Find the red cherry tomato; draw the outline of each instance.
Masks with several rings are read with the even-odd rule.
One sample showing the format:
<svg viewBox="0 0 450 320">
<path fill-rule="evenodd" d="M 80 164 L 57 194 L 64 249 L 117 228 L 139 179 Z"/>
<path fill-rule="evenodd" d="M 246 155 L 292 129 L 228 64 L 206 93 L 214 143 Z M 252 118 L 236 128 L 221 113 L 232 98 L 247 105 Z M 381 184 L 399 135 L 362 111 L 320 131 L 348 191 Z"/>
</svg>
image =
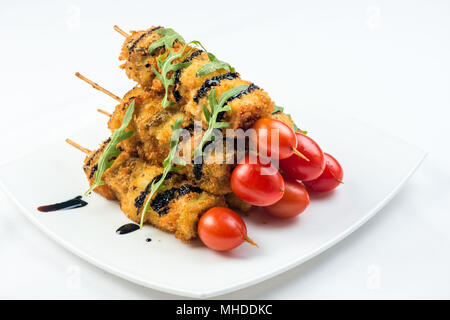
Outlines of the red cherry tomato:
<svg viewBox="0 0 450 320">
<path fill-rule="evenodd" d="M 273 204 L 281 199 L 283 195 L 285 186 L 283 178 L 276 168 L 270 163 L 266 165 L 262 165 L 261 163 L 251 164 L 248 157 L 247 157 L 244 162 L 236 166 L 231 175 L 231 187 L 234 193 L 242 200 L 256 206 L 267 206 Z"/>
<path fill-rule="evenodd" d="M 310 202 L 308 193 L 306 189 L 302 183 L 292 178 L 284 177 L 285 185 L 285 191 L 283 196 L 281 200 L 270 206 L 264 207 L 264 210 L 271 215 L 275 217 L 282 218 L 289 218 L 294 217 L 298 215 L 304 211 Z"/>
<path fill-rule="evenodd" d="M 255 122 L 252 128 L 256 131 L 256 143 L 259 153 L 269 157 L 284 159 L 290 157 L 294 153 L 297 143 L 297 139 L 295 133 L 292 128 L 291 128 L 283 122 L 279 120 L 270 118 L 262 118 Z M 272 130 L 278 130 L 278 144 L 275 140 L 272 147 Z"/>
<path fill-rule="evenodd" d="M 332 156 L 324 152 L 325 160 L 325 164 L 326 162 L 325 168 L 322 174 L 316 179 L 309 181 L 304 182 L 304 183 L 308 190 L 315 192 L 324 192 L 329 191 L 334 189 L 342 183 L 343 175 L 343 170 L 341 166 L 337 160 Z"/>
<path fill-rule="evenodd" d="M 237 247 L 247 239 L 247 230 L 244 222 L 238 214 L 228 208 L 222 207 L 214 207 L 202 215 L 198 224 L 198 234 L 203 243 L 208 247 L 215 250 L 222 251 L 231 250 Z"/>
<path fill-rule="evenodd" d="M 296 134 L 297 138 L 297 145 L 296 149 L 310 161 L 308 161 L 296 155 L 295 154 L 286 159 L 280 160 L 280 167 L 286 175 L 298 180 L 307 181 L 318 178 L 323 172 L 325 165 L 324 156 L 322 150 L 314 140 L 301 133 L 297 132 Z"/>
</svg>

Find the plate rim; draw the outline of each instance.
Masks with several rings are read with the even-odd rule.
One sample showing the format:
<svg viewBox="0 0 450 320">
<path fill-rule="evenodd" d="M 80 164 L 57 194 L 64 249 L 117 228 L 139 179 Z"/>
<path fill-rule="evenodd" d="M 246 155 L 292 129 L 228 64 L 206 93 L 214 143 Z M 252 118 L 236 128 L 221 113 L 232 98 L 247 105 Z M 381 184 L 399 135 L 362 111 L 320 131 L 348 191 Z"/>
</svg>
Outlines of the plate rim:
<svg viewBox="0 0 450 320">
<path fill-rule="evenodd" d="M 3 181 L 0 180 L 0 187 L 3 191 L 18 207 L 28 220 L 46 235 L 68 251 L 98 268 L 106 271 L 116 276 L 147 288 L 175 295 L 199 299 L 210 298 L 225 294 L 249 287 L 281 274 L 317 256 L 333 246 L 348 236 L 362 226 L 380 211 L 400 190 L 404 185 L 413 175 L 423 162 L 428 153 L 417 146 L 409 145 L 417 150 L 418 159 L 409 171 L 395 187 L 371 210 L 355 223 L 321 246 L 309 255 L 295 259 L 273 270 L 246 280 L 218 289 L 196 291 L 187 289 L 174 289 L 173 287 L 158 283 L 150 283 L 140 277 L 133 276 L 128 273 L 119 270 L 107 264 L 101 262 L 94 257 L 87 254 L 73 246 L 68 242 L 55 234 L 44 225 L 39 222 L 35 216 L 26 208 L 20 202 L 8 188 Z M 7 166 L 4 163 L 0 168 Z M 9 164 L 15 161 L 10 161 Z"/>
</svg>

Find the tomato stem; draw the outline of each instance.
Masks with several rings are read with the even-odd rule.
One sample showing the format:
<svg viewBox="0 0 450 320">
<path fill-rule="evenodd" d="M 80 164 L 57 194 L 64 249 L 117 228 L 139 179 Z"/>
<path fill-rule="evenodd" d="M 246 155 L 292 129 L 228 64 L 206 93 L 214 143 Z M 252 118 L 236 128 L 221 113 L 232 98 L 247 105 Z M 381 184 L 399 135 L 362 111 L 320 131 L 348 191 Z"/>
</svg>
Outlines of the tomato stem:
<svg viewBox="0 0 450 320">
<path fill-rule="evenodd" d="M 306 161 L 310 162 L 310 160 L 304 155 L 297 150 L 298 149 L 292 148 L 293 153 Z"/>
<path fill-rule="evenodd" d="M 244 237 L 244 241 L 245 241 L 249 243 L 254 246 L 259 247 L 256 242 L 255 242 L 250 238 L 246 236 Z"/>
</svg>

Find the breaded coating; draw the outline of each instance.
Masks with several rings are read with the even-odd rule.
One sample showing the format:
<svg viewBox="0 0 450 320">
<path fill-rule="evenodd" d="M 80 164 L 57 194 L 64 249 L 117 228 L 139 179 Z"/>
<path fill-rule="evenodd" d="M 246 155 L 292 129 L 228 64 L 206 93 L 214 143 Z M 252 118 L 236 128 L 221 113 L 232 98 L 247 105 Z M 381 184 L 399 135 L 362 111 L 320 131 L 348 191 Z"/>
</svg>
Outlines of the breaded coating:
<svg viewBox="0 0 450 320">
<path fill-rule="evenodd" d="M 252 205 L 244 201 L 239 198 L 232 192 L 226 195 L 226 202 L 228 206 L 234 209 L 240 210 L 242 212 L 246 212 L 250 211 L 253 207 Z"/>
<path fill-rule="evenodd" d="M 144 223 L 149 223 L 162 230 L 172 233 L 181 240 L 187 241 L 197 236 L 197 223 L 200 215 L 214 206 L 225 205 L 224 197 L 211 194 L 198 187 L 191 185 L 182 174 L 170 174 L 163 183 L 164 188 L 156 193 L 150 202 L 150 206 L 145 216 Z M 111 194 L 98 193 L 102 195 L 113 195 L 109 199 L 119 199 L 121 209 L 130 220 L 139 223 L 141 218 L 143 207 L 149 194 L 152 181 L 160 178 L 163 170 L 161 166 L 152 165 L 142 159 L 130 156 L 127 152 L 122 152 L 114 161 L 111 167 L 105 171 L 102 177 L 106 184 L 95 189 L 96 192 L 106 186 Z"/>
<path fill-rule="evenodd" d="M 148 48 L 151 43 L 162 36 L 152 31 L 159 29 L 161 27 L 154 26 L 146 30 L 140 31 L 131 31 L 131 35 L 127 37 L 121 51 L 119 58 L 119 60 L 126 60 L 120 67 L 125 70 L 127 75 L 130 79 L 134 80 L 147 89 L 151 88 L 155 77 L 152 67 L 157 67 L 157 58 L 163 51 L 162 49 L 158 49 L 155 53 L 159 53 L 152 55 L 148 54 Z"/>
<path fill-rule="evenodd" d="M 174 81 L 168 88 L 168 98 L 173 104 L 164 109 L 161 105 L 166 90 L 153 70 L 160 72 L 157 62 L 159 58 L 164 59 L 169 53 L 164 46 L 155 49 L 150 55 L 147 48 L 162 36 L 155 31 L 162 27 L 154 27 L 141 31 L 132 31 L 130 36 L 126 37 L 119 59 L 125 62 L 121 65 L 129 78 L 135 81 L 139 84 L 128 92 L 117 106 L 108 123 L 109 130 L 114 131 L 121 126 L 125 113 L 133 101 L 135 109 L 129 125 L 126 130 L 134 132 L 131 137 L 120 142 L 117 146 L 121 153 L 104 173 L 102 179 L 106 184 L 93 190 L 106 198 L 119 200 L 121 209 L 130 220 L 139 223 L 144 205 L 150 193 L 152 183 L 162 177 L 163 163 L 170 151 L 170 139 L 172 135 L 172 126 L 178 118 L 183 117 L 181 128 L 187 129 L 178 146 L 180 154 L 188 163 L 178 171 L 169 173 L 163 183 L 163 187 L 151 198 L 149 208 L 145 215 L 145 222 L 165 231 L 174 233 L 177 238 L 186 241 L 197 237 L 197 223 L 201 214 L 213 207 L 227 205 L 243 212 L 249 211 L 253 206 L 239 199 L 232 191 L 230 184 L 231 174 L 236 162 L 227 161 L 226 156 L 237 158 L 235 149 L 231 155 L 218 151 L 208 152 L 204 150 L 207 155 L 203 163 L 194 164 L 193 151 L 200 139 L 194 139 L 194 123 L 200 120 L 202 135 L 209 126 L 205 118 L 203 107 L 210 108 L 208 98 L 213 89 L 218 100 L 228 90 L 245 84 L 248 88 L 228 99 L 227 104 L 232 111 L 219 114 L 217 120 L 230 123 L 229 129 L 248 129 L 260 118 L 272 117 L 281 120 L 293 128 L 293 123 L 289 116 L 281 112 L 272 115 L 274 103 L 266 92 L 252 82 L 241 79 L 240 74 L 230 68 L 217 70 L 203 75 L 198 75 L 199 69 L 211 62 L 212 57 L 202 50 L 186 46 L 179 41 L 175 41 L 170 51 L 178 53 L 185 47 L 185 55 L 172 63 L 189 62 L 188 67 L 167 73 L 167 78 Z M 86 158 L 83 169 L 91 185 L 93 181 L 99 158 L 109 140 Z M 234 141 L 239 137 L 235 136 L 229 138 Z"/>
<path fill-rule="evenodd" d="M 104 141 L 97 150 L 93 151 L 88 155 L 86 157 L 84 162 L 83 169 L 89 182 L 90 187 L 93 183 L 95 178 L 95 173 L 97 169 L 97 164 L 100 157 L 105 147 L 109 143 L 110 139 Z M 115 200 L 117 199 L 115 194 L 108 185 L 103 185 L 94 189 L 94 191 L 109 200 Z"/>
<path fill-rule="evenodd" d="M 172 135 L 172 131 L 171 127 L 177 118 L 181 117 L 187 119 L 182 112 L 171 109 L 162 109 L 160 105 L 162 96 L 152 91 L 145 92 L 136 97 L 133 94 L 143 89 L 135 88 L 128 93 L 124 99 L 127 103 L 118 105 L 109 122 L 109 126 L 111 130 L 119 128 L 123 119 L 124 115 L 133 98 L 135 102 L 135 109 L 132 120 L 127 130 L 131 130 L 135 133 L 132 137 L 119 143 L 118 146 L 132 155 L 137 156 L 145 160 L 154 165 L 161 165 L 161 164 L 169 152 L 169 140 Z M 188 155 L 183 155 L 182 150 L 182 143 L 180 143 L 180 156 L 184 157 L 188 164 L 183 168 L 181 173 L 185 174 L 194 185 L 214 194 L 221 195 L 231 192 L 230 183 L 230 165 L 227 165 L 225 160 L 219 160 L 224 157 L 224 153 L 217 155 L 211 153 L 203 164 L 193 164 L 192 153 Z M 185 141 L 191 143 L 190 150 L 192 151 L 196 148 L 195 141 L 200 141 L 193 138 L 193 125 L 188 122 L 190 120 L 183 120 L 182 128 L 191 127 L 191 129 L 185 131 L 191 136 Z"/>
<path fill-rule="evenodd" d="M 117 145 L 130 154 L 137 155 L 153 164 L 161 164 L 169 151 L 169 140 L 172 134 L 171 124 L 172 126 L 176 119 L 184 115 L 180 112 L 161 108 L 161 101 L 163 96 L 159 93 L 154 91 L 145 91 L 140 87 L 136 87 L 126 94 L 122 103 L 117 106 L 109 121 L 108 126 L 112 131 L 120 127 L 126 112 L 133 99 L 135 103 L 135 109 L 132 120 L 127 129 L 134 132 L 132 137 L 121 142 Z M 186 119 L 185 124 L 188 124 Z"/>
<path fill-rule="evenodd" d="M 174 79 L 174 84 L 169 87 L 169 100 L 176 104 L 192 122 L 196 120 L 202 121 L 207 124 L 203 114 L 203 104 L 207 105 L 207 99 L 210 92 L 214 87 L 218 99 L 226 90 L 245 84 L 250 85 L 246 91 L 230 99 L 228 104 L 233 111 L 224 115 L 222 120 L 230 122 L 233 129 L 241 128 L 246 129 L 252 126 L 254 122 L 260 118 L 269 116 L 273 110 L 274 104 L 267 93 L 253 83 L 241 79 L 238 73 L 222 69 L 197 77 L 198 70 L 203 66 L 211 61 L 206 52 L 187 46 L 186 51 L 186 58 L 177 60 L 173 63 L 186 62 L 192 63 L 185 68 L 168 74 L 168 77 Z M 156 49 L 152 54 L 148 54 L 148 47 L 162 36 L 154 32 L 161 27 L 153 27 L 144 31 L 134 32 L 126 38 L 119 59 L 127 61 L 121 66 L 126 70 L 128 77 L 136 81 L 146 90 L 153 90 L 155 77 L 152 66 L 158 70 L 157 61 L 159 56 L 166 53 L 165 48 Z M 180 52 L 184 46 L 176 40 L 171 51 Z"/>
<path fill-rule="evenodd" d="M 274 103 L 270 98 L 267 93 L 255 85 L 247 81 L 242 80 L 238 78 L 231 79 L 233 80 L 225 79 L 220 81 L 220 84 L 214 87 L 216 92 L 217 100 L 227 90 L 243 85 L 249 85 L 248 89 L 239 95 L 229 99 L 227 104 L 231 107 L 231 111 L 224 114 L 221 120 L 230 123 L 230 129 L 239 129 L 237 128 L 247 129 L 251 127 L 258 119 L 262 118 L 269 117 L 274 107 Z M 195 120 L 201 120 L 206 123 L 203 112 L 202 105 L 208 105 L 208 96 L 206 94 L 197 100 L 199 101 L 189 100 L 183 107 L 183 111 L 190 115 Z M 194 97 L 199 96 L 197 93 L 199 89 L 195 87 L 191 90 L 195 92 Z"/>
<path fill-rule="evenodd" d="M 233 165 L 227 164 L 225 150 L 222 151 L 224 152 L 215 154 L 214 150 L 212 153 L 208 153 L 206 158 L 203 163 L 195 164 L 188 164 L 181 170 L 191 182 L 195 185 L 213 194 L 220 195 L 224 195 L 231 192 L 231 187 L 230 182 Z"/>
</svg>

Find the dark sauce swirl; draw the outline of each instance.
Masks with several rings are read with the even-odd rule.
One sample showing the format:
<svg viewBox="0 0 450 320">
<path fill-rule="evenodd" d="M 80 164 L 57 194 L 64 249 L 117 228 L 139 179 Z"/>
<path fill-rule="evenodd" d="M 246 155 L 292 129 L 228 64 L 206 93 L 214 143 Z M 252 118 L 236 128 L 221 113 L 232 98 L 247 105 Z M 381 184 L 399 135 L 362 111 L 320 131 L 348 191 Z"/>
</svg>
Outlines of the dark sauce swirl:
<svg viewBox="0 0 450 320">
<path fill-rule="evenodd" d="M 252 91 L 260 89 L 260 87 L 259 87 L 253 83 L 251 83 L 246 89 L 230 97 L 227 101 L 227 103 L 229 103 L 234 100 L 237 99 L 239 99 L 244 95 L 251 93 Z M 217 117 L 217 121 L 221 121 L 224 117 L 226 112 L 220 112 Z"/>
<path fill-rule="evenodd" d="M 121 235 L 130 233 L 136 231 L 140 229 L 140 227 L 138 224 L 132 223 L 128 223 L 120 227 L 116 230 L 116 233 Z"/>
<path fill-rule="evenodd" d="M 204 163 L 203 158 L 203 156 L 199 156 L 194 159 L 193 169 L 193 173 L 196 180 L 200 180 L 201 179 L 203 175 L 203 171 L 202 171 Z M 206 142 L 202 149 L 203 153 L 207 147 L 215 141 L 209 141 L 207 142 Z"/>
<path fill-rule="evenodd" d="M 141 208 L 144 204 L 147 196 L 150 192 L 151 190 L 151 186 L 155 180 L 155 183 L 159 181 L 162 177 L 162 174 L 158 174 L 160 175 L 155 176 L 147 185 L 144 191 L 141 192 L 139 196 L 135 198 L 135 206 L 137 209 L 137 215 L 139 215 L 139 212 Z M 166 177 L 168 180 L 172 175 L 172 173 L 169 172 Z"/>
<path fill-rule="evenodd" d="M 146 32 L 142 34 L 128 46 L 129 55 L 130 54 L 131 54 L 141 40 L 148 35 L 157 30 L 162 28 L 161 26 L 157 26 L 150 29 Z"/>
<path fill-rule="evenodd" d="M 242 97 L 242 96 L 252 92 L 252 91 L 260 89 L 260 87 L 259 87 L 253 83 L 251 83 L 246 89 L 230 97 L 227 101 L 227 103 L 228 103 L 236 99 L 238 99 Z"/>
<path fill-rule="evenodd" d="M 43 212 L 49 212 L 62 210 L 66 210 L 78 208 L 86 206 L 88 203 L 82 200 L 82 196 L 78 196 L 74 198 L 63 202 L 62 202 L 49 205 L 39 206 L 36 210 Z"/>
<path fill-rule="evenodd" d="M 169 209 L 168 205 L 171 201 L 181 196 L 186 195 L 192 192 L 200 193 L 204 191 L 201 188 L 195 187 L 189 184 L 185 184 L 178 188 L 172 188 L 163 192 L 159 194 L 152 200 L 151 205 L 152 209 L 160 215 L 168 214 L 167 213 Z"/>
<path fill-rule="evenodd" d="M 181 101 L 182 97 L 178 89 L 178 86 L 180 83 L 181 74 L 183 69 L 179 69 L 181 70 L 177 70 L 174 76 L 174 78 L 173 95 L 176 101 L 177 102 Z M 201 50 L 196 50 L 183 60 L 183 63 L 189 62 L 191 61 L 205 51 Z"/>
<path fill-rule="evenodd" d="M 206 79 L 202 85 L 198 90 L 195 95 L 193 99 L 197 104 L 202 97 L 206 96 L 209 91 L 210 91 L 212 87 L 217 86 L 219 85 L 222 80 L 232 80 L 239 77 L 239 74 L 234 72 L 229 72 L 224 74 L 216 76 L 215 76 L 209 79 Z"/>
</svg>

